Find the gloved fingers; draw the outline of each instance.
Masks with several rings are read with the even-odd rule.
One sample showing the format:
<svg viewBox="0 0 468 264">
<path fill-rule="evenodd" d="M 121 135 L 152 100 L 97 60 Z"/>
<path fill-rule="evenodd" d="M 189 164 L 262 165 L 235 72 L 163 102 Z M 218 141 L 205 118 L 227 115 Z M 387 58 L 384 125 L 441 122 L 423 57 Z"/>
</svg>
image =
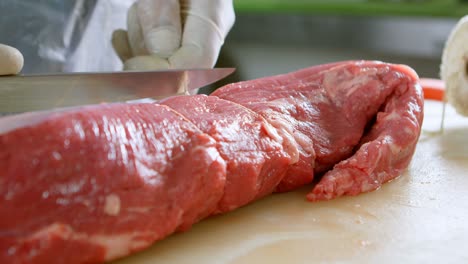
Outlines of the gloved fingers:
<svg viewBox="0 0 468 264">
<path fill-rule="evenodd" d="M 18 74 L 21 70 L 22 69 L 24 64 L 24 60 L 23 56 L 20 51 L 13 47 L 7 45 L 1 44 L 0 45 L 0 75 L 11 75 Z"/>
<path fill-rule="evenodd" d="M 124 65 L 126 69 L 136 70 L 170 68 L 210 68 L 214 66 L 225 38 L 233 25 L 235 18 L 232 0 L 178 0 L 139 0 L 129 9 L 128 24 L 128 40 L 132 55 L 140 57 L 129 59 Z"/>
<path fill-rule="evenodd" d="M 124 63 L 124 70 L 133 70 L 144 71 L 148 70 L 169 69 L 170 67 L 169 62 L 165 59 L 160 58 L 157 56 L 148 55 L 146 56 L 137 56 L 127 60 Z"/>
<path fill-rule="evenodd" d="M 180 47 L 181 41 L 182 30 L 180 8 L 179 0 L 139 0 L 137 3 L 137 10 L 140 27 L 141 27 L 144 40 L 144 44 L 149 54 L 156 55 L 162 58 L 168 58 Z"/>
<path fill-rule="evenodd" d="M 183 0 L 181 3 L 181 11 L 185 20 L 182 44 L 181 48 L 177 51 L 169 59 L 172 68 L 212 68 L 215 64 L 222 46 L 225 38 L 232 27 L 235 19 L 233 4 L 232 0 Z"/>
<path fill-rule="evenodd" d="M 213 48 L 203 47 L 196 45 L 189 44 L 191 45 L 184 45 L 178 50 L 168 59 L 171 68 L 178 69 L 185 68 L 183 69 L 196 68 L 213 68 L 216 62 L 219 49 Z"/>
<path fill-rule="evenodd" d="M 234 24 L 235 20 L 235 15 L 234 11 L 233 0 L 180 0 L 181 9 L 182 17 L 196 16 L 209 23 L 213 24 L 216 28 L 218 35 L 219 33 L 220 38 L 225 39 L 225 38 Z M 186 26 L 187 21 L 183 22 Z"/>
<path fill-rule="evenodd" d="M 130 47 L 132 55 L 135 56 L 149 55 L 144 43 L 144 40 L 142 28 L 141 28 L 138 16 L 137 3 L 134 3 L 130 8 L 128 12 L 127 23 L 127 28 L 128 40 Z"/>
<path fill-rule="evenodd" d="M 115 51 L 118 56 L 122 62 L 124 62 L 132 57 L 133 57 L 128 37 L 127 31 L 120 29 L 113 31 L 112 38 L 112 44 Z"/>
</svg>

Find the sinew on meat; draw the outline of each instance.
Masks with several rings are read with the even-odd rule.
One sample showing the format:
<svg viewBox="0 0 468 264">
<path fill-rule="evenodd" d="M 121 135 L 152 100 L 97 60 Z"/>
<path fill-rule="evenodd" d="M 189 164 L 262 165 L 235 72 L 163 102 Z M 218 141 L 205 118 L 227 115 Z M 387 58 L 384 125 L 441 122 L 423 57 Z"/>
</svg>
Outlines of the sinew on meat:
<svg viewBox="0 0 468 264">
<path fill-rule="evenodd" d="M 419 136 L 423 115 L 423 98 L 416 73 L 406 66 L 370 61 L 350 61 L 312 67 L 292 73 L 232 84 L 220 88 L 211 95 L 181 96 L 170 98 L 157 103 L 99 105 L 52 114 L 38 123 L 13 129 L 0 135 L 0 263 L 97 263 L 122 257 L 145 248 L 174 232 L 185 230 L 203 218 L 235 209 L 271 193 L 289 191 L 317 180 L 307 198 L 311 201 L 331 199 L 342 195 L 353 195 L 377 189 L 384 183 L 400 175 L 410 162 Z"/>
</svg>

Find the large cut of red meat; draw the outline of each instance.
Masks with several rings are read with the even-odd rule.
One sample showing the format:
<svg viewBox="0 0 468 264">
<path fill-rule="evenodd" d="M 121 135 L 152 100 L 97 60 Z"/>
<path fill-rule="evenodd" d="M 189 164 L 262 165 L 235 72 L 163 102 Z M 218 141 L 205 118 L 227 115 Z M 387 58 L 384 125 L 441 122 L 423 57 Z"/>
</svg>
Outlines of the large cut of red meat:
<svg viewBox="0 0 468 264">
<path fill-rule="evenodd" d="M 353 195 L 377 189 L 384 183 L 400 175 L 410 162 L 420 133 L 423 114 L 423 101 L 417 75 L 409 67 L 370 61 L 351 61 L 316 66 L 287 74 L 232 84 L 220 88 L 211 95 L 180 96 L 169 98 L 157 103 L 122 104 L 105 104 L 45 114 L 27 125 L 28 115 L 8 117 L 8 126 L 0 120 L 0 234 L 0 263 L 97 263 L 122 257 L 143 249 L 175 232 L 185 230 L 198 221 L 209 216 L 233 210 L 274 192 L 288 191 L 316 181 L 307 197 L 311 201 L 331 199 L 343 195 Z"/>
</svg>

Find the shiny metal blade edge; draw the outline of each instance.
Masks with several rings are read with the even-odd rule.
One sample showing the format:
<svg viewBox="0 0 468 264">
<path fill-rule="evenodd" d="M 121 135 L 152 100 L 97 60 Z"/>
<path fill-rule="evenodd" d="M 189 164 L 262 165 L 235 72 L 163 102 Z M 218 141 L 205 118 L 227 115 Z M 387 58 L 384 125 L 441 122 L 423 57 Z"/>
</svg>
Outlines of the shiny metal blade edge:
<svg viewBox="0 0 468 264">
<path fill-rule="evenodd" d="M 159 71 L 137 72 L 133 71 L 119 72 L 85 73 L 74 73 L 47 75 L 27 75 L 0 77 L 0 113 L 16 113 L 51 109 L 65 107 L 113 102 L 121 102 L 146 98 L 159 99 L 177 94 L 191 93 L 195 90 L 220 80 L 236 70 L 233 68 L 216 68 L 212 69 L 194 69 Z"/>
</svg>

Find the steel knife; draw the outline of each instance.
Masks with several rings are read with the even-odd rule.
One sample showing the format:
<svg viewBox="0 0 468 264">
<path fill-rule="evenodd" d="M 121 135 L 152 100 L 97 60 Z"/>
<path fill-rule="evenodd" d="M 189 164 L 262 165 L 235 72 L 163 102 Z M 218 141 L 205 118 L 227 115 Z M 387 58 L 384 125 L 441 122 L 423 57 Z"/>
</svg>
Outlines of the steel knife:
<svg viewBox="0 0 468 264">
<path fill-rule="evenodd" d="M 95 104 L 107 102 L 115 102 L 130 101 L 145 98 L 149 98 L 157 100 L 166 97 L 179 94 L 193 94 L 198 89 L 222 79 L 234 72 L 235 68 L 216 68 L 212 69 L 190 69 L 140 72 L 136 71 L 84 73 L 65 73 L 49 75 L 21 75 L 0 77 L 0 113 L 17 113 L 74 106 Z"/>
</svg>

